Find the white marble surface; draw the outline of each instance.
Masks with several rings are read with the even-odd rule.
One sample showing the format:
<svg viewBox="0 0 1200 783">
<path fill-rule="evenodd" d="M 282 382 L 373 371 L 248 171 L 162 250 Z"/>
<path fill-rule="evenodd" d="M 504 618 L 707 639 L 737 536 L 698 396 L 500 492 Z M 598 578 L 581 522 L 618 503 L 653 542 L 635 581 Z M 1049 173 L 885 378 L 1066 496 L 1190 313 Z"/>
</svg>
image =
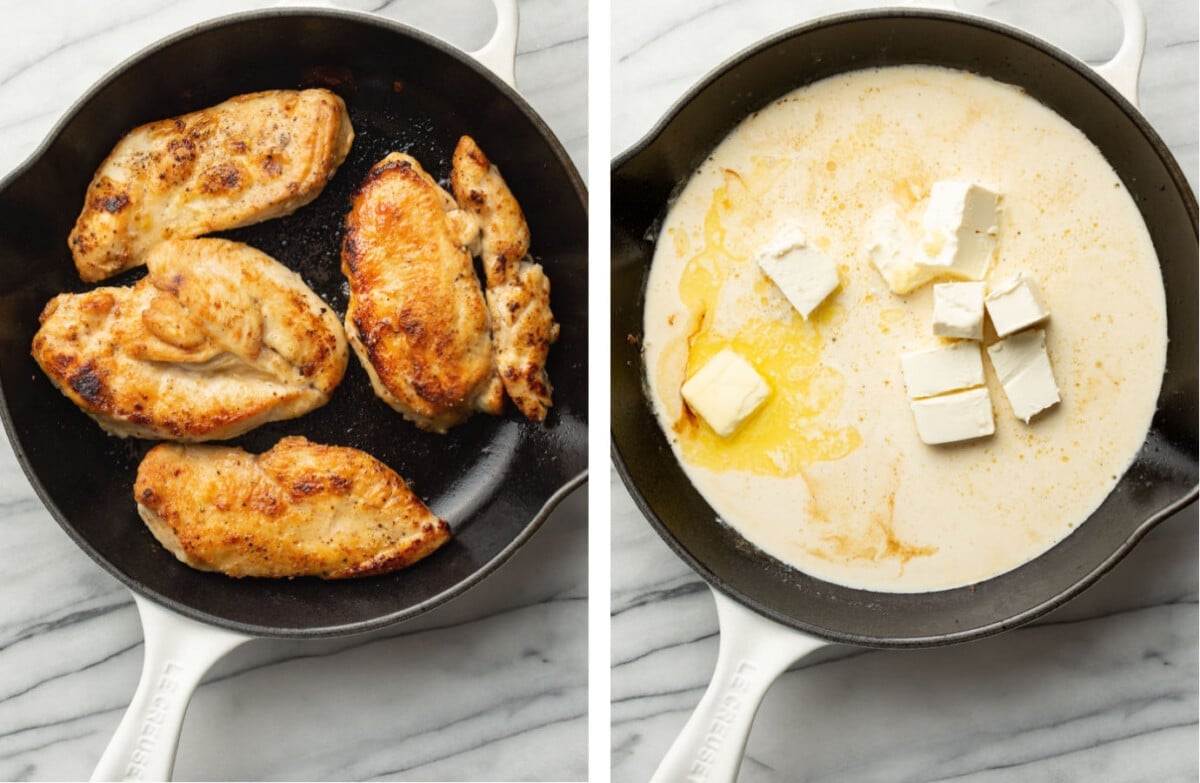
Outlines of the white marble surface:
<svg viewBox="0 0 1200 783">
<path fill-rule="evenodd" d="M 578 491 L 559 508 L 527 546 L 480 587 L 417 620 L 368 636 L 317 642 L 256 641 L 219 663 L 191 703 L 175 770 L 178 779 L 582 780 L 587 774 L 586 492 Z M 39 503 L 15 461 L 6 439 L 0 439 L 0 550 L 8 553 L 6 575 L 0 582 L 0 780 L 83 779 L 89 775 L 134 691 L 141 664 L 141 631 L 128 592 L 76 548 Z M 143 46 L 190 24 L 229 12 L 272 5 L 268 0 L 216 0 L 20 3 L 0 3 L 0 106 L 0 176 L 18 164 L 32 151 L 71 102 L 111 67 Z M 555 130 L 583 172 L 586 146 L 586 17 L 584 1 L 521 0 L 522 22 L 516 71 L 519 89 Z M 470 50 L 488 38 L 493 17 L 488 0 L 373 2 L 346 0 L 342 5 L 381 13 L 422 27 Z"/>
<path fill-rule="evenodd" d="M 1034 625 L 970 645 L 928 651 L 888 652 L 830 647 L 791 669 L 769 692 L 756 721 L 739 780 L 747 782 L 800 780 L 833 783 L 936 781 L 991 783 L 1035 781 L 1196 781 L 1200 772 L 1197 740 L 1197 513 L 1195 505 L 1161 524 L 1114 570 L 1084 595 Z M 612 479 L 612 693 L 613 781 L 642 781 L 652 772 L 707 685 L 717 653 L 716 618 L 710 593 L 644 521 L 614 473 Z M 613 0 L 612 142 L 616 154 L 643 136 L 676 99 L 715 65 L 763 36 L 811 17 L 871 4 L 815 0 L 786 4 L 762 0 L 715 2 Z M 1144 0 L 1149 40 L 1141 82 L 1142 108 L 1179 160 L 1194 188 L 1197 181 L 1197 6 L 1194 0 Z M 1118 16 L 1101 0 L 1044 3 L 1037 0 L 962 0 L 963 7 L 1025 28 L 1092 62 L 1105 60 L 1120 39 Z"/>
</svg>

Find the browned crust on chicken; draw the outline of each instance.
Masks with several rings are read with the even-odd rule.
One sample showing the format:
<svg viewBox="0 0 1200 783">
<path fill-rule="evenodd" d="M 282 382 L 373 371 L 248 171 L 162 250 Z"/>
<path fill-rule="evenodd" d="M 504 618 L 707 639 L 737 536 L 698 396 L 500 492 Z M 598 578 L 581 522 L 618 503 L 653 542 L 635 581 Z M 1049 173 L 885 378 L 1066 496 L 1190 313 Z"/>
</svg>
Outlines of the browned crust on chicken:
<svg viewBox="0 0 1200 783">
<path fill-rule="evenodd" d="M 147 258 L 149 273 L 132 287 L 103 287 L 81 294 L 61 294 L 46 304 L 32 346 L 32 355 L 58 389 L 113 435 L 193 441 L 231 438 L 270 421 L 296 417 L 324 404 L 343 377 L 348 359 L 347 345 L 337 316 L 297 275 L 263 253 L 243 244 L 217 238 L 164 241 Z"/>
<path fill-rule="evenodd" d="M 275 90 L 237 96 L 213 107 L 138 127 L 124 136 L 97 170 L 86 194 L 84 207 L 67 241 L 82 280 L 93 283 L 141 264 L 152 247 L 166 238 L 188 238 L 243 226 L 290 214 L 315 199 L 346 157 L 354 137 L 345 104 L 337 94 L 325 89 Z"/>
<path fill-rule="evenodd" d="M 506 392 L 525 416 L 532 421 L 543 422 L 552 404 L 552 388 L 545 368 L 550 346 L 558 338 L 559 328 L 550 309 L 550 284 L 542 267 L 529 259 L 530 233 L 520 206 L 498 171 L 471 137 L 463 136 L 456 147 L 451 178 L 452 187 L 459 205 L 476 216 L 481 234 L 480 249 L 487 280 L 486 294 L 498 369 Z"/>
<path fill-rule="evenodd" d="M 199 570 L 216 571 L 235 577 L 285 577 L 308 576 L 336 579 L 377 575 L 407 567 L 433 552 L 451 538 L 449 524 L 435 516 L 392 469 L 368 454 L 353 448 L 314 444 L 301 437 L 287 437 L 263 454 L 253 455 L 237 448 L 162 444 L 149 451 L 139 467 L 134 492 L 139 512 L 156 539 L 182 562 Z"/>
<path fill-rule="evenodd" d="M 343 244 L 342 269 L 350 284 L 350 297 L 345 323 L 348 340 L 365 367 L 378 396 L 421 428 L 441 433 L 478 411 L 498 413 L 502 405 L 502 389 L 494 365 L 487 312 L 467 247 L 470 243 L 475 225 L 413 157 L 394 152 L 375 165 L 353 199 Z"/>
<path fill-rule="evenodd" d="M 543 422 L 552 403 L 552 388 L 545 368 L 551 344 L 558 338 L 559 328 L 550 309 L 550 283 L 540 265 L 528 261 L 517 264 L 504 283 L 487 288 L 487 299 L 491 316 L 498 368 L 506 391 L 517 407 L 530 421 Z"/>
<path fill-rule="evenodd" d="M 481 233 L 481 253 L 489 286 L 506 281 L 510 268 L 528 255 L 530 246 L 530 232 L 522 209 L 498 171 L 471 136 L 461 136 L 453 156 L 451 179 L 452 190 L 459 205 L 477 216 Z"/>
</svg>

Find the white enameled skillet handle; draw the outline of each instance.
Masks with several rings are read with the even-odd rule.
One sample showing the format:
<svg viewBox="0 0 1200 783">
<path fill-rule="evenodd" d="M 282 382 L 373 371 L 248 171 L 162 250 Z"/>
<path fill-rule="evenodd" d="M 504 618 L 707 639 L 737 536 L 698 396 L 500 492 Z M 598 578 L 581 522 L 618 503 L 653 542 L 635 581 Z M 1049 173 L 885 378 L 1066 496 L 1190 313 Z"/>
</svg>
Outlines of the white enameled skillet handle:
<svg viewBox="0 0 1200 783">
<path fill-rule="evenodd" d="M 479 49 L 468 53 L 474 58 L 511 87 L 516 88 L 515 75 L 515 64 L 519 23 L 519 14 L 517 0 L 491 0 L 496 10 L 497 24 L 491 38 Z"/>
<path fill-rule="evenodd" d="M 145 637 L 143 670 L 135 695 L 119 726 L 92 775 L 92 781 L 147 780 L 165 781 L 171 778 L 181 728 L 190 698 L 203 676 L 216 661 L 251 637 L 193 621 L 135 595 Z"/>
<path fill-rule="evenodd" d="M 791 664 L 828 643 L 769 620 L 751 611 L 714 589 L 720 631 L 719 654 L 712 681 L 698 705 L 651 779 L 651 783 L 732 783 L 736 778 L 755 715 L 768 688 Z"/>
<path fill-rule="evenodd" d="M 1116 53 L 1108 62 L 1094 66 L 1094 69 L 1133 105 L 1140 108 L 1138 98 L 1138 82 L 1145 51 L 1146 35 L 1146 27 L 1144 14 L 1137 0 L 1108 0 L 1117 10 L 1120 15 L 1123 28 L 1122 42 Z"/>
<path fill-rule="evenodd" d="M 511 87 L 516 88 L 515 75 L 515 65 L 519 20 L 518 0 L 490 0 L 496 12 L 496 27 L 490 39 L 480 48 L 468 54 Z M 276 0 L 276 7 L 316 7 L 337 9 L 341 7 L 335 0 Z"/>
<path fill-rule="evenodd" d="M 1093 66 L 1095 71 L 1107 81 L 1133 105 L 1140 108 L 1138 98 L 1138 82 L 1145 51 L 1146 33 L 1145 17 L 1138 0 L 1107 0 L 1120 14 L 1122 26 L 1122 41 L 1116 53 L 1108 62 Z M 968 13 L 958 5 L 957 0 L 904 0 L 904 5 L 929 8 L 960 13 Z"/>
</svg>

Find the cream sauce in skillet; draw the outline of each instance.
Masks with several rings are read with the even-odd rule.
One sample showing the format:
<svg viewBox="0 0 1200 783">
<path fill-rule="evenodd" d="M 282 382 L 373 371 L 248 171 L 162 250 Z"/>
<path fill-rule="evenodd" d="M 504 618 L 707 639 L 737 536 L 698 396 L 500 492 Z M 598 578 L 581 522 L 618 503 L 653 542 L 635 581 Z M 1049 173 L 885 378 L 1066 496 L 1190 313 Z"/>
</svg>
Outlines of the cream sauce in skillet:
<svg viewBox="0 0 1200 783">
<path fill-rule="evenodd" d="M 979 76 L 937 67 L 905 66 L 848 73 L 801 88 L 744 120 L 696 171 L 671 209 L 659 238 L 646 293 L 644 350 L 647 380 L 660 422 L 689 478 L 726 523 L 774 557 L 822 579 L 864 589 L 901 592 L 929 591 L 970 584 L 1007 571 L 1041 554 L 1083 523 L 1114 486 L 1144 440 L 1155 406 L 1165 361 L 1166 323 L 1163 285 L 1152 243 L 1137 208 L 1110 165 L 1080 131 L 1018 89 Z M 984 363 L 997 426 L 994 437 L 946 446 L 928 447 L 918 440 L 900 372 L 900 354 L 939 343 L 931 332 L 932 286 L 901 296 L 891 293 L 867 258 L 871 217 L 891 202 L 915 222 L 935 180 L 968 179 L 995 189 L 1002 196 L 999 253 L 986 278 L 993 283 L 1021 270 L 1037 279 L 1052 315 L 1045 336 L 1063 402 L 1026 425 L 1014 417 L 987 359 Z M 752 363 L 773 389 L 769 400 L 732 437 L 723 440 L 685 410 L 678 390 L 686 378 L 723 347 L 732 347 Z M 839 264 L 841 286 L 804 322 L 754 263 L 755 251 L 792 222 Z"/>
</svg>

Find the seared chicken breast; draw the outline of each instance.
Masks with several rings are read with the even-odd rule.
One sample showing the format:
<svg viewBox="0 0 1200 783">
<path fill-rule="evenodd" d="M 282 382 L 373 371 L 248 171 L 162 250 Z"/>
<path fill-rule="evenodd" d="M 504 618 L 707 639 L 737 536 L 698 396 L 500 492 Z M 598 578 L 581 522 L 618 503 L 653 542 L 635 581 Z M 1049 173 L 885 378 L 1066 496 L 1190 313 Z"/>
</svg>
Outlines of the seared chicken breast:
<svg viewBox="0 0 1200 783">
<path fill-rule="evenodd" d="M 297 275 L 262 252 L 241 243 L 212 238 L 165 241 L 147 255 L 148 274 L 131 287 L 101 287 L 82 294 L 61 294 L 45 305 L 32 346 L 32 355 L 56 387 L 113 435 L 195 441 L 231 438 L 270 421 L 296 417 L 324 404 L 343 377 L 349 354 L 337 316 Z"/>
<path fill-rule="evenodd" d="M 82 280 L 96 282 L 143 263 L 149 250 L 166 238 L 188 238 L 243 226 L 289 214 L 315 199 L 346 157 L 354 136 L 344 101 L 328 89 L 276 90 L 238 96 L 212 107 L 138 127 L 124 136 L 97 170 L 86 193 L 85 203 L 68 241 Z"/>
<path fill-rule="evenodd" d="M 490 316 L 497 368 L 505 390 L 521 412 L 532 421 L 543 421 L 551 404 L 552 389 L 545 367 L 550 345 L 558 338 L 559 328 L 550 309 L 550 283 L 541 266 L 529 259 L 530 233 L 521 208 L 500 174 L 471 137 L 463 135 L 454 152 L 451 184 L 458 204 L 476 216 L 481 234 L 479 248 L 486 276 L 486 299 Z"/>
<path fill-rule="evenodd" d="M 418 499 L 400 476 L 372 456 L 356 449 L 314 444 L 301 437 L 288 437 L 260 456 L 229 447 L 162 444 L 152 449 L 140 464 L 134 490 L 138 511 L 156 539 L 182 562 L 199 570 L 218 571 L 233 577 L 285 577 L 310 576 L 333 579 L 381 574 L 409 566 L 434 551 L 450 538 L 450 528 Z"/>
<path fill-rule="evenodd" d="M 504 392 L 495 369 L 487 312 L 468 248 L 477 233 L 473 218 L 459 209 L 450 195 L 409 155 L 394 152 L 375 165 L 354 197 L 346 222 L 341 267 L 349 282 L 350 294 L 345 323 L 347 337 L 367 372 L 378 396 L 420 428 L 441 433 L 478 411 L 500 413 Z"/>
</svg>

